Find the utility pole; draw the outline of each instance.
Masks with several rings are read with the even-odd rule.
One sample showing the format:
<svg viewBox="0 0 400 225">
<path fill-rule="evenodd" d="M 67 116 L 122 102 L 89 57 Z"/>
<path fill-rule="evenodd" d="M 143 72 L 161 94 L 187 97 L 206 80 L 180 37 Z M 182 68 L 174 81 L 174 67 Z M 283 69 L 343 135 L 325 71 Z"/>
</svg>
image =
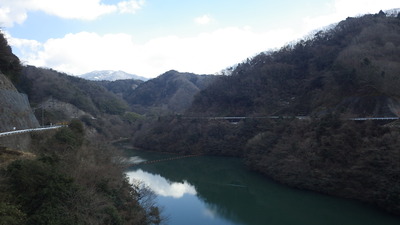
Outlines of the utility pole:
<svg viewBox="0 0 400 225">
<path fill-rule="evenodd" d="M 33 111 L 36 112 L 37 109 L 41 109 L 41 125 L 43 128 L 44 124 L 44 109 L 42 104 L 41 106 L 34 108 L 33 107 Z"/>
</svg>

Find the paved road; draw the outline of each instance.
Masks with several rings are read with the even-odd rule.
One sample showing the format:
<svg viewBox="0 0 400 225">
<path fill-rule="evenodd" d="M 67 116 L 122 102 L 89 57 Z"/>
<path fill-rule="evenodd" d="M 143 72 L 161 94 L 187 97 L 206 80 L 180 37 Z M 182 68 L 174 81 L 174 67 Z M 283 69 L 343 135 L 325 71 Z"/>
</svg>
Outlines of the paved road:
<svg viewBox="0 0 400 225">
<path fill-rule="evenodd" d="M 55 126 L 50 126 L 35 128 L 19 130 L 17 130 L 5 132 L 0 133 L 0 137 L 5 136 L 13 135 L 18 134 L 33 132 L 48 130 L 54 129 L 58 129 L 65 126 L 66 125 L 53 125 Z"/>
</svg>

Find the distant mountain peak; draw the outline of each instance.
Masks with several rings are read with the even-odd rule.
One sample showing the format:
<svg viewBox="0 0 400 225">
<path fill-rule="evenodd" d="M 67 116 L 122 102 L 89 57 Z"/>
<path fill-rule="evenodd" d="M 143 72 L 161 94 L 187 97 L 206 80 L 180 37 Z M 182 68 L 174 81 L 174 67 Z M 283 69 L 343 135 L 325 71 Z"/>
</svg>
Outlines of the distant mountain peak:
<svg viewBox="0 0 400 225">
<path fill-rule="evenodd" d="M 94 80 L 98 81 L 103 80 L 113 81 L 117 80 L 130 79 L 142 80 L 144 81 L 148 80 L 147 78 L 139 76 L 134 74 L 130 74 L 120 70 L 117 71 L 113 70 L 98 70 L 80 75 L 79 77 L 89 80 Z"/>
</svg>

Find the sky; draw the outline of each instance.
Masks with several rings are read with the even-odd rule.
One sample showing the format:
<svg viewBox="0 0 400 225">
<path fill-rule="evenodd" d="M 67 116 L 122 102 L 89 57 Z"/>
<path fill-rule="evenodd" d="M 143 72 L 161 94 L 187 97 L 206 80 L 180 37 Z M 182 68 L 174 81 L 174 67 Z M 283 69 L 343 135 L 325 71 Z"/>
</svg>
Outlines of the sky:
<svg viewBox="0 0 400 225">
<path fill-rule="evenodd" d="M 233 0 L 76 0 L 0 0 L 0 26 L 14 52 L 25 65 L 49 68 L 72 75 L 78 75 L 97 70 L 119 70 L 149 78 L 155 77 L 169 70 L 175 70 L 200 74 L 216 74 L 228 67 L 232 66 L 265 51 L 274 50 L 308 35 L 314 31 L 338 22 L 349 17 L 370 13 L 377 13 L 381 10 L 400 8 L 400 0 Z"/>
</svg>

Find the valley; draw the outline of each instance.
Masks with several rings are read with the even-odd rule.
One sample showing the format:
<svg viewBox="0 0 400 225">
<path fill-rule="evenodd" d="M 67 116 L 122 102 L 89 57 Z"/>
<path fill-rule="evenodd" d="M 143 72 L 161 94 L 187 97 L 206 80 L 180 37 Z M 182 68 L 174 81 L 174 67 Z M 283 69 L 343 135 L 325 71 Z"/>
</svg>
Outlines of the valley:
<svg viewBox="0 0 400 225">
<path fill-rule="evenodd" d="M 237 173 L 272 181 L 274 185 L 303 190 L 302 195 L 312 195 L 308 191 L 314 192 L 323 199 L 349 199 L 371 207 L 367 210 L 383 210 L 391 221 L 397 221 L 400 215 L 400 106 L 400 14 L 386 14 L 382 12 L 347 19 L 330 28 L 316 32 L 305 38 L 274 51 L 263 52 L 232 67 L 229 74 L 212 75 L 206 74 L 201 75 L 171 70 L 149 80 L 128 79 L 116 80 L 87 80 L 50 69 L 21 64 L 1 34 L 4 54 L 0 56 L 0 133 L 41 128 L 45 126 L 61 124 L 66 125 L 50 131 L 27 133 L 11 140 L 0 137 L 0 156 L 14 149 L 31 154 L 28 159 L 12 157 L 0 171 L 0 209 L 9 213 L 14 224 L 40 224 L 48 218 L 60 225 L 63 216 L 68 224 L 162 224 L 162 211 L 152 200 L 152 192 L 134 182 L 128 183 L 121 161 L 127 154 L 111 144 L 122 140 L 129 148 L 172 154 L 173 158 L 191 161 L 194 166 L 214 157 L 235 161 L 226 170 L 244 169 Z M 164 172 L 167 179 L 183 182 L 186 171 L 198 172 L 206 169 L 192 168 L 190 164 L 178 169 L 179 161 L 164 162 L 171 168 L 158 170 L 163 166 L 139 165 L 157 174 Z M 188 180 L 204 190 L 205 199 L 220 200 L 213 190 L 208 190 L 200 175 L 189 176 Z M 208 164 L 207 168 L 217 170 L 216 166 Z M 172 174 L 174 170 L 183 171 L 182 174 Z M 241 220 L 247 216 L 237 213 Z"/>
</svg>

